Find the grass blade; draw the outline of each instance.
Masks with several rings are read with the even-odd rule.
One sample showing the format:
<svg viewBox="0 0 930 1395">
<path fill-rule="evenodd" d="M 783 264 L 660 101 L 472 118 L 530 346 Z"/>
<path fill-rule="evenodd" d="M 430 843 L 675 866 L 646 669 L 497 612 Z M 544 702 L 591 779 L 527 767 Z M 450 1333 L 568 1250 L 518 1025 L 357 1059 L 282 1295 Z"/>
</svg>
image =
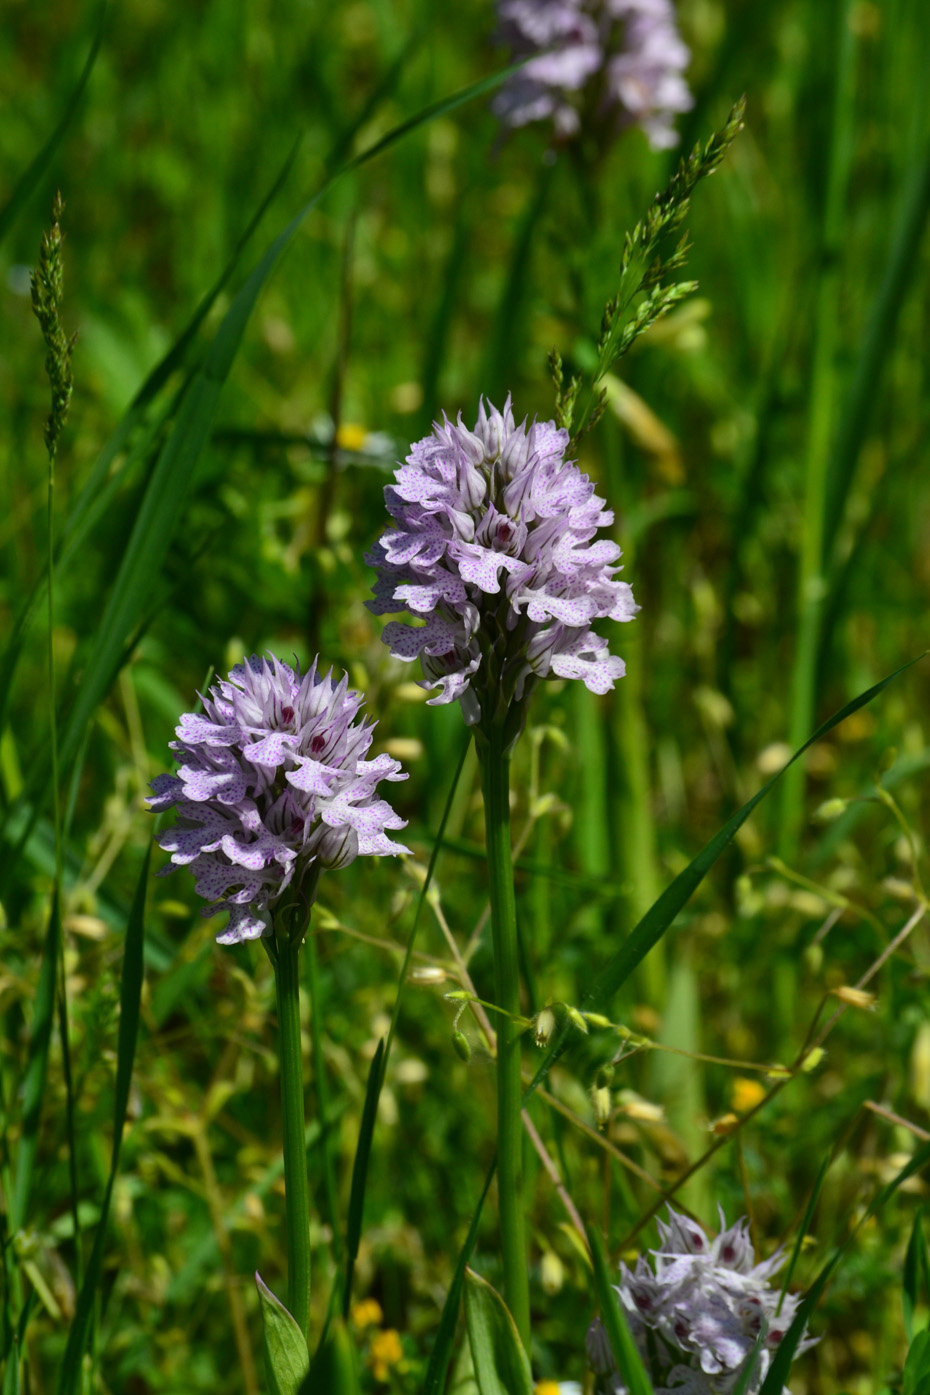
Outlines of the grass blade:
<svg viewBox="0 0 930 1395">
<path fill-rule="evenodd" d="M 385 1055 L 385 1039 L 381 1038 L 370 1068 L 352 1175 L 347 1228 L 347 1250 L 345 1288 L 343 1298 L 343 1316 L 347 1319 L 351 1302 L 352 1279 L 360 1241 L 363 1216 L 368 1163 L 371 1149 L 383 1076 L 382 1072 Z"/>
<path fill-rule="evenodd" d="M 14 1187 L 9 1216 L 10 1231 L 13 1236 L 26 1224 L 31 1189 L 34 1179 L 42 1101 L 45 1088 L 49 1047 L 54 1015 L 59 957 L 62 930 L 59 888 L 56 884 L 53 894 L 37 992 L 23 1090 L 22 1132 L 17 1152 Z"/>
<path fill-rule="evenodd" d="M 619 950 L 600 973 L 582 1003 L 582 1009 L 605 1011 L 613 997 L 650 950 L 665 934 L 713 865 L 757 806 L 774 788 L 787 770 L 801 757 L 806 750 L 852 714 L 868 704 L 899 676 L 923 658 L 923 654 L 905 664 L 853 699 L 821 725 L 795 752 L 783 768 L 734 814 L 693 860 L 676 878 L 639 922 Z M 565 1022 L 536 1073 L 524 1099 L 542 1082 L 555 1062 L 567 1048 L 573 1028 Z"/>
<path fill-rule="evenodd" d="M 123 1131 L 126 1119 L 140 1016 L 144 966 L 145 904 L 151 849 L 150 843 L 144 859 L 127 925 L 121 985 L 111 1165 L 93 1246 L 78 1298 L 75 1315 L 70 1329 L 56 1389 L 57 1395 L 80 1395 L 83 1379 L 83 1359 L 90 1333 L 98 1287 L 101 1278 L 108 1217 L 112 1194 L 118 1170 Z"/>
<path fill-rule="evenodd" d="M 444 1303 L 436 1338 L 430 1358 L 424 1384 L 424 1395 L 442 1395 L 450 1362 L 464 1286 L 466 1269 L 471 1257 L 477 1237 L 483 1206 L 496 1171 L 496 1157 L 488 1171 L 482 1191 L 473 1214 L 468 1233 L 457 1260 L 454 1275 Z"/>
<path fill-rule="evenodd" d="M 0 212 L 0 243 L 37 187 L 69 127 L 82 98 L 96 61 L 103 35 L 106 7 L 105 2 L 100 8 L 97 26 L 90 50 L 78 82 L 69 99 L 58 123 L 42 147 L 21 176 L 6 204 Z"/>
<path fill-rule="evenodd" d="M 586 1232 L 593 1263 L 594 1284 L 601 1317 L 622 1382 L 632 1395 L 653 1395 L 653 1388 L 641 1356 L 630 1331 L 610 1280 L 599 1238 L 591 1226 L 586 1226 Z"/>
<path fill-rule="evenodd" d="M 759 1391 L 759 1395 L 780 1395 L 786 1383 L 791 1362 L 803 1335 L 807 1323 L 836 1268 L 864 1224 L 882 1209 L 900 1185 L 909 1177 L 930 1163 L 930 1143 L 925 1143 L 887 1185 L 881 1189 L 847 1238 L 836 1250 L 817 1277 L 800 1306 L 790 1327 L 776 1350 L 771 1366 Z"/>
<path fill-rule="evenodd" d="M 922 1287 L 930 1301 L 930 1258 L 922 1224 L 927 1207 L 921 1206 L 916 1213 L 906 1252 L 902 1283 L 902 1296 L 905 1332 L 909 1343 L 914 1339 L 914 1316 Z"/>
<path fill-rule="evenodd" d="M 780 1293 L 776 1314 L 780 1313 L 782 1304 L 790 1284 L 805 1237 L 809 1230 L 810 1224 L 828 1171 L 834 1156 L 829 1153 L 821 1165 L 803 1217 L 781 1285 Z"/>
</svg>

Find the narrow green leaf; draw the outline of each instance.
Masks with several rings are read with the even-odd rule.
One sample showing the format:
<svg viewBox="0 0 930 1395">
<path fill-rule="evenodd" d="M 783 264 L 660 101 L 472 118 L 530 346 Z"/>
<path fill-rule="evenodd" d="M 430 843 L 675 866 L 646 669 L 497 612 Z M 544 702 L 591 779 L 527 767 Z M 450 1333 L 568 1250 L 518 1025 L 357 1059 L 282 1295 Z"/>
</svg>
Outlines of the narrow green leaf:
<svg viewBox="0 0 930 1395">
<path fill-rule="evenodd" d="M 610 1280 L 598 1235 L 592 1227 L 586 1226 L 586 1232 L 593 1262 L 593 1278 L 601 1318 L 621 1380 L 632 1395 L 653 1395 L 653 1387 Z"/>
<path fill-rule="evenodd" d="M 309 1373 L 310 1361 L 306 1340 L 296 1320 L 256 1272 L 255 1279 L 259 1294 L 263 1326 L 263 1340 L 270 1395 L 298 1395 Z"/>
<path fill-rule="evenodd" d="M 902 1395 L 930 1395 L 930 1332 L 922 1331 L 912 1340 L 907 1353 L 902 1382 Z"/>
<path fill-rule="evenodd" d="M 533 1384 L 529 1360 L 521 1342 L 514 1321 L 503 1300 L 494 1288 L 472 1270 L 467 1268 L 465 1275 L 465 1303 L 466 1323 L 479 1395 L 533 1395 Z"/>
<path fill-rule="evenodd" d="M 927 1207 L 921 1206 L 916 1213 L 906 1252 L 902 1283 L 902 1296 L 905 1330 L 909 1344 L 914 1340 L 914 1317 L 922 1286 L 926 1296 L 930 1302 L 930 1260 L 922 1223 Z"/>
<path fill-rule="evenodd" d="M 127 925 L 120 995 L 120 1009 L 111 1165 L 91 1254 L 81 1287 L 59 1374 L 56 1395 L 79 1395 L 82 1388 L 82 1367 L 94 1313 L 96 1294 L 102 1271 L 109 1210 L 118 1169 L 124 1127 L 126 1120 L 134 1057 L 138 1033 L 144 965 L 145 904 L 151 849 L 151 842 L 146 851 Z"/>
<path fill-rule="evenodd" d="M 829 1168 L 833 1160 L 833 1155 L 829 1153 L 822 1163 L 807 1205 L 792 1251 L 790 1259 L 782 1280 L 779 1299 L 776 1314 L 780 1313 L 783 1300 L 790 1285 L 803 1243 L 805 1235 L 809 1232 L 813 1214 Z"/>
<path fill-rule="evenodd" d="M 347 1318 L 351 1302 L 352 1281 L 361 1235 L 368 1164 L 372 1145 L 379 1096 L 383 1080 L 382 1067 L 385 1051 L 385 1039 L 381 1038 L 370 1068 L 352 1175 L 347 1227 L 347 1250 L 345 1288 L 343 1296 L 343 1315 Z"/>
<path fill-rule="evenodd" d="M 921 654 L 857 696 L 829 718 L 797 749 L 785 766 L 733 815 L 684 870 L 680 873 L 639 922 L 596 979 L 581 1006 L 592 1011 L 605 1011 L 615 994 L 646 955 L 667 931 L 713 865 L 760 802 L 769 794 L 789 768 L 802 756 L 805 751 L 848 717 L 870 702 L 901 674 L 923 658 Z M 553 1042 L 532 1081 L 525 1098 L 544 1080 L 552 1066 L 568 1047 L 572 1027 L 566 1022 Z"/>
<path fill-rule="evenodd" d="M 874 1215 L 881 1211 L 900 1185 L 909 1177 L 930 1163 L 930 1143 L 925 1143 L 889 1183 L 880 1190 L 845 1241 L 840 1245 L 820 1272 L 798 1309 L 794 1319 L 776 1351 L 771 1365 L 758 1395 L 779 1395 L 786 1384 L 792 1359 L 804 1333 L 805 1328 L 836 1267 L 852 1244 L 862 1226 Z"/>
<path fill-rule="evenodd" d="M 88 56 L 78 82 L 67 103 L 58 123 L 42 147 L 21 176 L 4 208 L 0 212 L 0 243 L 40 182 L 67 130 L 82 98 L 97 58 L 103 34 L 106 9 L 105 2 L 100 8 L 96 30 Z"/>
<path fill-rule="evenodd" d="M 468 1233 L 457 1260 L 452 1282 L 446 1297 L 435 1342 L 431 1354 L 424 1385 L 424 1395 L 441 1395 L 445 1387 L 446 1376 L 451 1356 L 464 1285 L 466 1269 L 474 1248 L 484 1203 L 496 1171 L 496 1157 L 487 1173 L 483 1189 L 473 1214 Z"/>
<path fill-rule="evenodd" d="M 56 884 L 53 894 L 31 1029 L 28 1058 L 23 1087 L 23 1105 L 21 1135 L 17 1151 L 14 1188 L 9 1217 L 10 1232 L 13 1236 L 26 1224 L 31 1190 L 34 1179 L 42 1101 L 45 1089 L 48 1055 L 54 1012 L 61 931 L 60 893 Z"/>
<path fill-rule="evenodd" d="M 343 1319 L 335 1318 L 330 1323 L 327 1337 L 316 1354 L 307 1377 L 300 1389 L 300 1395 L 358 1395 L 360 1390 L 357 1359 L 351 1336 Z"/>
</svg>

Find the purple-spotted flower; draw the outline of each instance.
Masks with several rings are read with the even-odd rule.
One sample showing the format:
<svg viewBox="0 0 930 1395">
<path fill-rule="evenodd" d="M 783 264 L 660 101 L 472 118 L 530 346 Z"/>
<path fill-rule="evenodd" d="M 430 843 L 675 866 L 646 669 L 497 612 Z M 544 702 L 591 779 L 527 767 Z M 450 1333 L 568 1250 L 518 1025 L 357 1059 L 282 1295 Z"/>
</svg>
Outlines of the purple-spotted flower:
<svg viewBox="0 0 930 1395">
<path fill-rule="evenodd" d="M 551 119 L 557 138 L 566 139 L 577 135 L 586 120 L 616 127 L 639 125 L 655 149 L 674 147 L 678 139 L 673 125 L 674 117 L 694 104 L 683 75 L 691 55 L 678 34 L 672 0 L 498 0 L 499 38 L 510 46 L 515 58 L 530 57 L 530 61 L 506 82 L 492 105 L 504 125 L 514 127 Z"/>
<path fill-rule="evenodd" d="M 779 1290 L 768 1283 L 784 1262 L 785 1255 L 779 1250 L 768 1260 L 756 1264 L 745 1218 L 728 1229 L 721 1209 L 721 1233 L 711 1242 L 697 1223 L 669 1208 L 669 1224 L 659 1221 L 660 1247 L 652 1253 L 653 1265 L 642 1255 L 633 1270 L 621 1263 L 617 1294 L 629 1328 L 644 1359 L 657 1395 L 728 1395 L 751 1359 L 756 1365 L 746 1388 L 748 1395 L 757 1392 L 796 1313 L 801 1298 L 786 1293 L 779 1306 Z M 598 1377 L 600 1395 L 626 1395 L 627 1388 L 619 1376 L 601 1319 L 596 1319 L 587 1333 L 588 1361 Z M 817 1340 L 804 1336 L 796 1352 L 806 1351 Z"/>
<path fill-rule="evenodd" d="M 519 704 L 537 679 L 549 676 L 582 680 L 593 693 L 605 693 L 626 670 L 622 659 L 609 654 L 607 641 L 592 628 L 594 620 L 630 621 L 638 609 L 628 584 L 617 579 L 619 545 L 595 534 L 614 521 L 590 479 L 566 455 L 570 433 L 551 422 L 515 425 L 509 396 L 502 412 L 482 402 L 474 430 L 446 418 L 415 445 L 384 494 L 393 522 L 365 558 L 378 572 L 374 599 L 366 604 L 375 614 L 408 611 L 417 623 L 388 622 L 381 637 L 398 659 L 420 661 L 432 704 L 459 700 L 470 725 L 507 712 L 512 700 Z"/>
<path fill-rule="evenodd" d="M 348 680 L 319 675 L 315 663 L 305 675 L 277 659 L 253 656 L 210 689 L 201 714 L 184 713 L 176 730 L 177 774 L 156 776 L 148 802 L 154 812 L 176 807 L 180 818 L 157 837 L 161 847 L 172 854 L 163 876 L 184 865 L 196 876 L 195 890 L 208 901 L 204 916 L 229 911 L 229 922 L 217 941 L 230 945 L 271 933 L 273 908 L 287 890 L 311 905 L 321 869 L 344 867 L 357 856 L 406 853 L 408 849 L 390 839 L 386 831 L 406 826 L 389 804 L 375 795 L 379 782 L 405 779 L 398 762 L 385 754 L 368 761 L 374 723 L 358 717 L 362 696 L 348 689 Z"/>
</svg>

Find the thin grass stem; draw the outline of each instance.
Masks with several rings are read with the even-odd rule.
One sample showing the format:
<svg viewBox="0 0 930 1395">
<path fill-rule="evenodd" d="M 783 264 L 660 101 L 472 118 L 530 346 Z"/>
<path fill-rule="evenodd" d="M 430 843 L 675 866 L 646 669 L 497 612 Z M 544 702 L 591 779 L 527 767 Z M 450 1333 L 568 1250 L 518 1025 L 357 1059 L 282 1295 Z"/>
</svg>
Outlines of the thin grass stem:
<svg viewBox="0 0 930 1395">
<path fill-rule="evenodd" d="M 287 1217 L 288 1283 L 288 1308 L 304 1335 L 308 1335 L 311 1263 L 309 1191 L 308 1187 L 299 995 L 299 946 L 282 937 L 278 940 L 274 962 L 279 1028 L 279 1046 L 283 1124 L 283 1148 Z"/>
</svg>

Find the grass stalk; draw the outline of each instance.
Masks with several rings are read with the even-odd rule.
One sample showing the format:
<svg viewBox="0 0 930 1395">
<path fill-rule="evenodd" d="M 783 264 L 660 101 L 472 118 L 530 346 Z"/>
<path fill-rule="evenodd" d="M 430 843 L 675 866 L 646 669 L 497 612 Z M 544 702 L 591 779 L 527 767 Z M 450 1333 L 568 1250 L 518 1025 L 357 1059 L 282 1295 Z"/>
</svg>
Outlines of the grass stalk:
<svg viewBox="0 0 930 1395">
<path fill-rule="evenodd" d="M 529 1351 L 530 1334 L 528 1278 L 526 1260 L 525 1203 L 522 1152 L 522 1125 L 521 1036 L 515 1019 L 520 1015 L 519 982 L 519 959 L 513 875 L 509 801 L 510 753 L 505 749 L 502 733 L 495 728 L 479 747 L 484 802 L 495 971 L 495 1001 L 503 1013 L 497 1041 L 498 1120 L 498 1179 L 501 1251 L 503 1262 L 503 1295 L 525 1349 Z"/>
</svg>

